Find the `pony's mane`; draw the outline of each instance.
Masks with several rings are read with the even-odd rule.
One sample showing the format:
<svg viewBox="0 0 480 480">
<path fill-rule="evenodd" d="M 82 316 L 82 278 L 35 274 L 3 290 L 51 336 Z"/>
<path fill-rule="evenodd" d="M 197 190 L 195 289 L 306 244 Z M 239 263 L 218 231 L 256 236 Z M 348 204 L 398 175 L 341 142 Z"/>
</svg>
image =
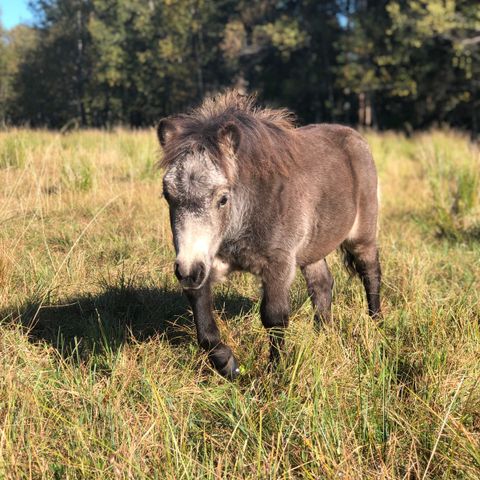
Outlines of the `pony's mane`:
<svg viewBox="0 0 480 480">
<path fill-rule="evenodd" d="M 177 133 L 173 139 L 164 146 L 164 153 L 161 164 L 166 167 L 187 152 L 198 151 L 207 151 L 218 165 L 226 171 L 232 159 L 227 159 L 218 134 L 224 127 L 233 124 L 237 127 L 240 137 L 235 156 L 237 170 L 240 174 L 253 175 L 262 177 L 277 172 L 287 176 L 296 161 L 297 139 L 294 116 L 288 109 L 279 109 L 261 108 L 256 105 L 256 97 L 252 95 L 242 95 L 233 89 L 222 94 L 206 98 L 200 106 L 194 109 L 190 113 L 176 116 L 171 119 L 177 126 Z"/>
</svg>

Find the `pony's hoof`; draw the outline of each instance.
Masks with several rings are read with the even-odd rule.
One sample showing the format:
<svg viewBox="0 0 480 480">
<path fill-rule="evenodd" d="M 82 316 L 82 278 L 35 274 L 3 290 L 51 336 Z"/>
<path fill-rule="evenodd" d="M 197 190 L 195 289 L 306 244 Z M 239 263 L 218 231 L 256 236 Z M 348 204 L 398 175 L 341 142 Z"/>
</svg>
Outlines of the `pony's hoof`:
<svg viewBox="0 0 480 480">
<path fill-rule="evenodd" d="M 236 360 L 234 356 L 232 355 L 231 355 L 226 365 L 222 367 L 222 368 L 218 370 L 220 374 L 224 377 L 229 380 L 234 380 L 238 377 L 240 373 L 240 369 Z"/>
<path fill-rule="evenodd" d="M 231 350 L 228 346 L 224 345 L 219 345 L 215 350 L 211 351 L 209 357 L 212 364 L 219 374 L 226 378 L 230 380 L 234 380 L 240 373 L 239 366 Z"/>
</svg>

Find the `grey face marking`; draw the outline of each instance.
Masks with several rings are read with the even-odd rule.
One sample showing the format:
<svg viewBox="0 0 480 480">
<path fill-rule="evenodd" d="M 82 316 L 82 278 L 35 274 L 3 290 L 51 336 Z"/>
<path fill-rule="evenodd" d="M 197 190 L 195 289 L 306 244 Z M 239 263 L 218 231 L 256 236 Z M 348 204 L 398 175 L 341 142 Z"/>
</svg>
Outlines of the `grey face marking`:
<svg viewBox="0 0 480 480">
<path fill-rule="evenodd" d="M 178 271 L 182 277 L 196 277 L 195 270 L 199 268 L 203 269 L 205 274 L 200 283 L 191 285 L 183 284 L 185 288 L 200 288 L 210 272 L 214 257 L 217 252 L 227 227 L 230 208 L 230 190 L 227 178 L 213 162 L 206 153 L 200 152 L 187 154 L 169 167 L 163 179 L 164 194 L 169 204 L 171 225 L 177 257 L 176 262 Z"/>
</svg>

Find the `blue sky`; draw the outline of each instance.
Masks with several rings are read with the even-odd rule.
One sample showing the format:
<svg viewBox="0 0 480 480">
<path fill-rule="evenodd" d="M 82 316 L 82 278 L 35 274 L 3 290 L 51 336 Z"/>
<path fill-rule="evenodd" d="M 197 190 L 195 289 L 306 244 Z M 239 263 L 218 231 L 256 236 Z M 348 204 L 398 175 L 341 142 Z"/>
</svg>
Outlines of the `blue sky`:
<svg viewBox="0 0 480 480">
<path fill-rule="evenodd" d="M 28 22 L 32 19 L 32 15 L 28 7 L 28 0 L 0 0 L 0 17 L 1 23 L 5 28 L 9 29 L 22 22 Z M 345 27 L 346 23 L 346 19 L 343 15 L 338 17 L 341 26 Z"/>
<path fill-rule="evenodd" d="M 31 13 L 28 8 L 28 0 L 0 0 L 0 19 L 2 24 L 5 28 L 9 29 L 18 24 L 19 23 L 31 21 L 32 17 Z"/>
</svg>

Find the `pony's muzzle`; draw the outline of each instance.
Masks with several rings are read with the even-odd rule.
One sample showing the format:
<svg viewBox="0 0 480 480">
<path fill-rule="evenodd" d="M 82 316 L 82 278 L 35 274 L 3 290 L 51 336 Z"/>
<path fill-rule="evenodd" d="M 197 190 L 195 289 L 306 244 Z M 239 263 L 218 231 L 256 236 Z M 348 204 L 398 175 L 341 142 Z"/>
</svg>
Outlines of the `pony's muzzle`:
<svg viewBox="0 0 480 480">
<path fill-rule="evenodd" d="M 182 287 L 186 289 L 196 289 L 201 287 L 206 277 L 207 269 L 205 263 L 197 261 L 190 265 L 183 264 L 183 263 L 177 260 L 175 263 L 174 272 Z"/>
</svg>

